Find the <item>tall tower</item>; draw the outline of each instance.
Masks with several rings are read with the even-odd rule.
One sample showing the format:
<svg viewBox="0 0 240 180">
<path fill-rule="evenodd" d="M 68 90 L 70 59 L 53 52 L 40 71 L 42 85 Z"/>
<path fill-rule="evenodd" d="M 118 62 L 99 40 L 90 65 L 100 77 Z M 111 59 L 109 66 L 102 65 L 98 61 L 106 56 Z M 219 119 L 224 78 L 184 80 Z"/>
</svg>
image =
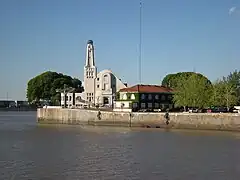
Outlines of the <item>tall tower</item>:
<svg viewBox="0 0 240 180">
<path fill-rule="evenodd" d="M 84 99 L 88 101 L 89 102 L 95 103 L 95 80 L 97 76 L 97 67 L 95 66 L 94 53 L 94 49 L 93 42 L 92 40 L 88 40 L 86 50 L 86 59 L 84 69 L 84 89 L 85 95 Z"/>
</svg>

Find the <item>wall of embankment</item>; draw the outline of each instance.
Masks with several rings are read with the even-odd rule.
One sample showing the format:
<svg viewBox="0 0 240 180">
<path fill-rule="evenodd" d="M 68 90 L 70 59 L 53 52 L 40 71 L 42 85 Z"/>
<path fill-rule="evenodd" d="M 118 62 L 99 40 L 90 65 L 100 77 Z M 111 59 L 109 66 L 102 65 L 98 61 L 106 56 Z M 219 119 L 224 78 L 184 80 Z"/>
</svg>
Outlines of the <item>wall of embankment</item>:
<svg viewBox="0 0 240 180">
<path fill-rule="evenodd" d="M 174 113 L 170 113 L 170 124 L 166 125 L 166 120 L 164 117 L 164 113 L 159 113 L 137 112 L 132 113 L 124 112 L 117 112 L 101 111 L 101 116 L 100 120 L 97 115 L 98 111 L 93 110 L 79 109 L 72 109 L 50 108 L 39 108 L 37 111 L 37 119 L 38 123 L 65 124 L 78 125 L 76 124 L 93 125 L 113 126 L 142 127 L 151 127 L 155 128 L 158 127 L 162 128 L 166 127 L 168 128 L 183 129 L 194 129 L 217 130 L 240 131 L 240 114 L 234 113 Z"/>
</svg>

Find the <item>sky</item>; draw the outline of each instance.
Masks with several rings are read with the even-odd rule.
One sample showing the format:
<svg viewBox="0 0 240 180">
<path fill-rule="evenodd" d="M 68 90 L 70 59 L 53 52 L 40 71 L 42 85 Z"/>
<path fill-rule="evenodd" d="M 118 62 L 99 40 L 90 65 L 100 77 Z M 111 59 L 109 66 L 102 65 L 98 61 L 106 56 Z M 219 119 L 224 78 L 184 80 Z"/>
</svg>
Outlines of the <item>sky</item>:
<svg viewBox="0 0 240 180">
<path fill-rule="evenodd" d="M 83 68 L 85 60 L 86 44 L 89 39 L 93 40 L 95 48 L 95 60 L 98 70 L 111 69 L 115 75 L 130 85 L 139 83 L 138 63 L 139 53 L 139 0 L 20 0 L 0 0 L 0 99 L 14 99 L 22 100 L 26 99 L 26 91 L 27 83 L 30 79 L 43 72 L 49 70 L 63 73 L 83 80 Z M 227 75 L 234 70 L 240 70 L 240 0 L 180 0 L 142 0 L 142 84 L 160 84 L 162 79 L 168 74 L 185 71 L 196 71 L 206 76 L 212 81 Z"/>
</svg>

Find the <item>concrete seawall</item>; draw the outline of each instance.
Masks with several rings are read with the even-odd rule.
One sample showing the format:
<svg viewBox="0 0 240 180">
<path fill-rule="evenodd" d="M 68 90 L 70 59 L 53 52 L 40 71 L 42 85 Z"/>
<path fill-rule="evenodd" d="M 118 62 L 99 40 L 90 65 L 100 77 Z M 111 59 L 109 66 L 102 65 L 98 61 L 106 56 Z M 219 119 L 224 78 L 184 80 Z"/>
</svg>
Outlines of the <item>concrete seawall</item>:
<svg viewBox="0 0 240 180">
<path fill-rule="evenodd" d="M 37 110 L 37 117 L 38 123 L 64 124 L 70 124 L 75 125 L 79 124 L 92 125 L 102 125 L 106 126 L 113 125 L 111 126 L 144 127 L 158 127 L 163 128 L 190 129 L 218 130 L 240 131 L 240 114 L 234 113 L 235 114 L 217 113 L 170 113 L 170 124 L 168 125 L 165 124 L 166 121 L 164 117 L 164 113 L 156 113 L 140 112 L 136 113 L 118 112 L 113 112 L 101 111 L 101 116 L 100 120 L 97 115 L 98 111 L 93 110 L 79 109 L 69 109 L 41 108 Z"/>
</svg>

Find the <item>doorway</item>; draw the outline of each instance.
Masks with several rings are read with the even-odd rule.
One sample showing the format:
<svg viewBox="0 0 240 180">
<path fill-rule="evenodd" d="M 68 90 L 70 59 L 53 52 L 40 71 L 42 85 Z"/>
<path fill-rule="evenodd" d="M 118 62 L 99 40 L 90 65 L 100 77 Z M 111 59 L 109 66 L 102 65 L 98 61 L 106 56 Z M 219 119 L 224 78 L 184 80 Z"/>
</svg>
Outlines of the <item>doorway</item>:
<svg viewBox="0 0 240 180">
<path fill-rule="evenodd" d="M 103 97 L 103 103 L 104 105 L 109 104 L 109 98 L 107 97 Z"/>
</svg>

